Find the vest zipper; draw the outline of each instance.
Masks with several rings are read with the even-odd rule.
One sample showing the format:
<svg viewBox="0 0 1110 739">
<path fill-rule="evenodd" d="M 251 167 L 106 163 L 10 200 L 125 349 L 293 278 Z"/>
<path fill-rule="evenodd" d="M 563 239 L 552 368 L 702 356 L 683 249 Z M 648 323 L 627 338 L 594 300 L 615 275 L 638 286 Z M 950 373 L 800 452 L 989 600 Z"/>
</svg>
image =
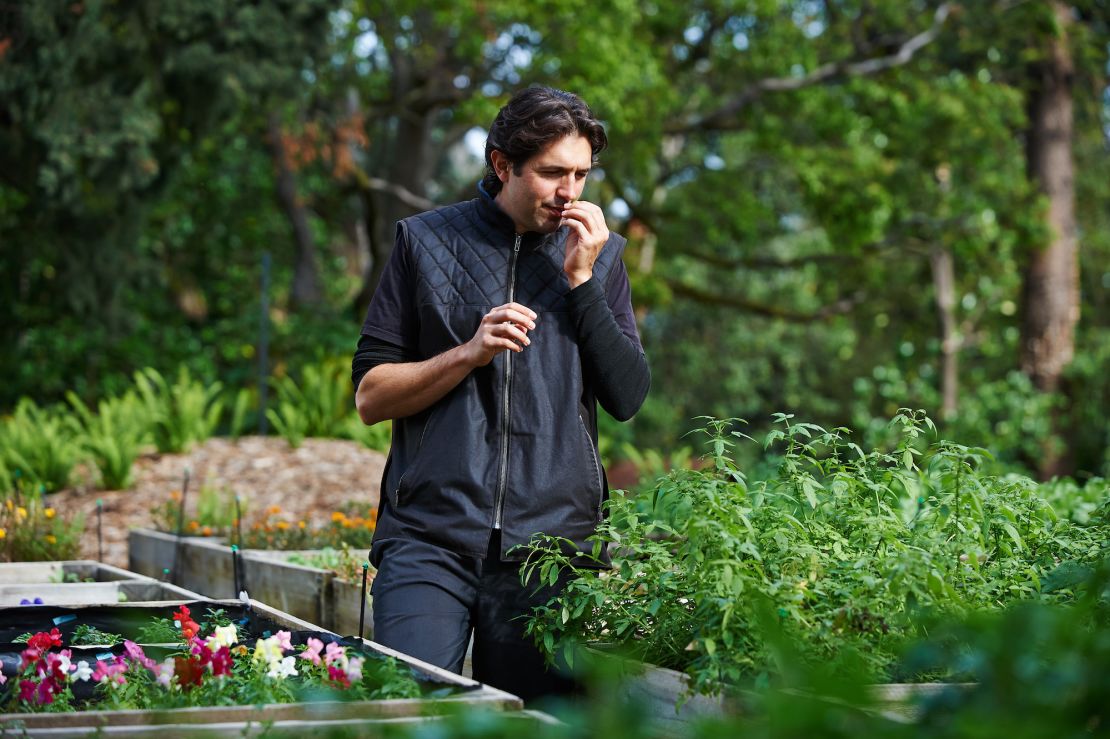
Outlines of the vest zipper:
<svg viewBox="0 0 1110 739">
<path fill-rule="evenodd" d="M 501 427 L 502 431 L 499 472 L 499 479 L 495 503 L 494 520 L 493 529 L 502 529 L 504 499 L 507 486 L 507 477 L 510 425 L 510 395 L 512 375 L 512 350 L 505 353 Z M 507 302 L 513 302 L 515 298 L 515 288 L 516 266 L 522 238 L 520 234 L 516 234 L 514 239 L 513 252 L 510 264 L 510 272 Z"/>
</svg>

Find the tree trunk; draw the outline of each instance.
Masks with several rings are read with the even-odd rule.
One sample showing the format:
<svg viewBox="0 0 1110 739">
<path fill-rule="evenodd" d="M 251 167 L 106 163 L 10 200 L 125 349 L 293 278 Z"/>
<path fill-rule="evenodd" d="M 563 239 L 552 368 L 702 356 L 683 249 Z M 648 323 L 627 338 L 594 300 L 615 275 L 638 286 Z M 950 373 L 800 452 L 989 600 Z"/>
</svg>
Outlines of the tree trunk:
<svg viewBox="0 0 1110 739">
<path fill-rule="evenodd" d="M 962 340 L 957 326 L 956 315 L 956 298 L 954 265 L 951 251 L 944 246 L 934 245 L 930 254 L 930 262 L 934 286 L 935 298 L 941 330 L 942 372 L 941 380 L 942 400 L 941 417 L 948 421 L 958 413 L 958 361 Z"/>
<path fill-rule="evenodd" d="M 1069 8 L 1061 2 L 1052 2 L 1058 31 L 1050 40 L 1045 58 L 1033 67 L 1026 149 L 1028 173 L 1048 200 L 1047 222 L 1050 228 L 1050 240 L 1046 247 L 1032 252 L 1025 275 L 1020 366 L 1039 390 L 1050 393 L 1060 391 L 1062 373 L 1073 357 L 1075 328 L 1080 314 L 1078 245 L 1075 220 L 1072 81 L 1074 71 L 1069 38 L 1072 22 Z M 1044 478 L 1068 473 L 1065 455 L 1054 448 L 1047 448 L 1039 461 L 1039 474 Z"/>
<path fill-rule="evenodd" d="M 392 156 L 385 179 L 419 197 L 424 197 L 428 178 L 434 165 L 431 155 L 431 131 L 433 118 L 438 109 L 432 109 L 424 112 L 402 111 L 397 120 L 397 131 L 391 148 Z M 413 214 L 419 210 L 392 193 L 382 191 L 368 192 L 364 193 L 368 220 L 367 228 L 371 236 L 371 259 L 363 280 L 363 285 L 355 301 L 354 310 L 360 320 L 364 315 L 394 246 L 396 224 L 398 220 Z"/>
<path fill-rule="evenodd" d="M 322 290 L 314 242 L 308 221 L 307 211 L 298 196 L 296 175 L 291 166 L 282 135 L 280 123 L 276 114 L 271 114 L 269 121 L 269 144 L 274 165 L 278 200 L 292 227 L 295 241 L 296 253 L 291 298 L 293 306 L 306 306 L 318 304 L 322 299 Z"/>
</svg>

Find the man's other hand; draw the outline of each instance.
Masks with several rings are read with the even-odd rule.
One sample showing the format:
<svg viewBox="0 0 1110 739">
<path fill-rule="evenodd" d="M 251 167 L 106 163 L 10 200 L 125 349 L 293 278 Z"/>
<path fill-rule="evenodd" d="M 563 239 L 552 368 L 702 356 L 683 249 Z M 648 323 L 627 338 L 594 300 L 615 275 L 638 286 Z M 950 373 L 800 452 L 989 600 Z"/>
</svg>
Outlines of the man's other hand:
<svg viewBox="0 0 1110 739">
<path fill-rule="evenodd" d="M 495 308 L 485 315 L 473 337 L 465 345 L 470 363 L 475 367 L 488 365 L 498 353 L 507 350 L 520 352 L 531 343 L 527 334 L 536 327 L 537 314 L 525 306 L 511 302 Z"/>
</svg>

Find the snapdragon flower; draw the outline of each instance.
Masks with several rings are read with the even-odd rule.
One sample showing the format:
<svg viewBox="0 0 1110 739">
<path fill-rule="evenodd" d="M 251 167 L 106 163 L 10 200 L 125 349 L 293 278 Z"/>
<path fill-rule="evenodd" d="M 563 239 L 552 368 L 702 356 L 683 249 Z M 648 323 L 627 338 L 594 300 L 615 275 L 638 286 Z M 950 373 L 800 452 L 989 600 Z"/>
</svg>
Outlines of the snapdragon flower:
<svg viewBox="0 0 1110 739">
<path fill-rule="evenodd" d="M 270 668 L 267 673 L 267 676 L 274 679 L 284 679 L 288 677 L 299 675 L 295 665 L 296 660 L 294 656 L 289 656 L 270 664 Z"/>
<path fill-rule="evenodd" d="M 238 635 L 236 627 L 232 624 L 215 628 L 212 635 L 207 638 L 206 642 L 209 649 L 214 652 L 219 648 L 225 646 L 229 647 L 238 642 Z"/>
<path fill-rule="evenodd" d="M 315 665 L 321 664 L 320 650 L 324 647 L 323 642 L 318 639 L 310 637 L 306 642 L 306 648 L 301 652 L 300 657 L 310 661 Z"/>
<path fill-rule="evenodd" d="M 80 660 L 75 665 L 71 665 L 71 670 L 70 681 L 76 681 L 86 682 L 91 678 L 93 671 L 86 660 Z"/>
<path fill-rule="evenodd" d="M 253 662 L 263 662 L 272 667 L 273 663 L 280 662 L 283 658 L 283 651 L 278 638 L 274 635 L 266 639 L 260 639 L 256 641 L 256 646 L 252 658 Z"/>
</svg>

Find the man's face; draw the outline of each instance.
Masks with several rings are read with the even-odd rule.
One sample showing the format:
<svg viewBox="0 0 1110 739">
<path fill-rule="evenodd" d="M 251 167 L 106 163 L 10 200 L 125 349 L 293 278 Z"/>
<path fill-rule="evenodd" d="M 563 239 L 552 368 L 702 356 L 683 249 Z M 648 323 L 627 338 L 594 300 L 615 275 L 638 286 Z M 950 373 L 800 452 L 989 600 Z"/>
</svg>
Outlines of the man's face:
<svg viewBox="0 0 1110 739">
<path fill-rule="evenodd" d="M 513 220 L 519 233 L 530 231 L 548 233 L 555 231 L 560 225 L 562 205 L 579 198 L 592 163 L 592 149 L 587 138 L 573 134 L 556 141 L 523 163 L 519 176 L 499 151 L 493 151 L 492 158 L 494 167 L 503 185 L 495 200 Z"/>
</svg>

